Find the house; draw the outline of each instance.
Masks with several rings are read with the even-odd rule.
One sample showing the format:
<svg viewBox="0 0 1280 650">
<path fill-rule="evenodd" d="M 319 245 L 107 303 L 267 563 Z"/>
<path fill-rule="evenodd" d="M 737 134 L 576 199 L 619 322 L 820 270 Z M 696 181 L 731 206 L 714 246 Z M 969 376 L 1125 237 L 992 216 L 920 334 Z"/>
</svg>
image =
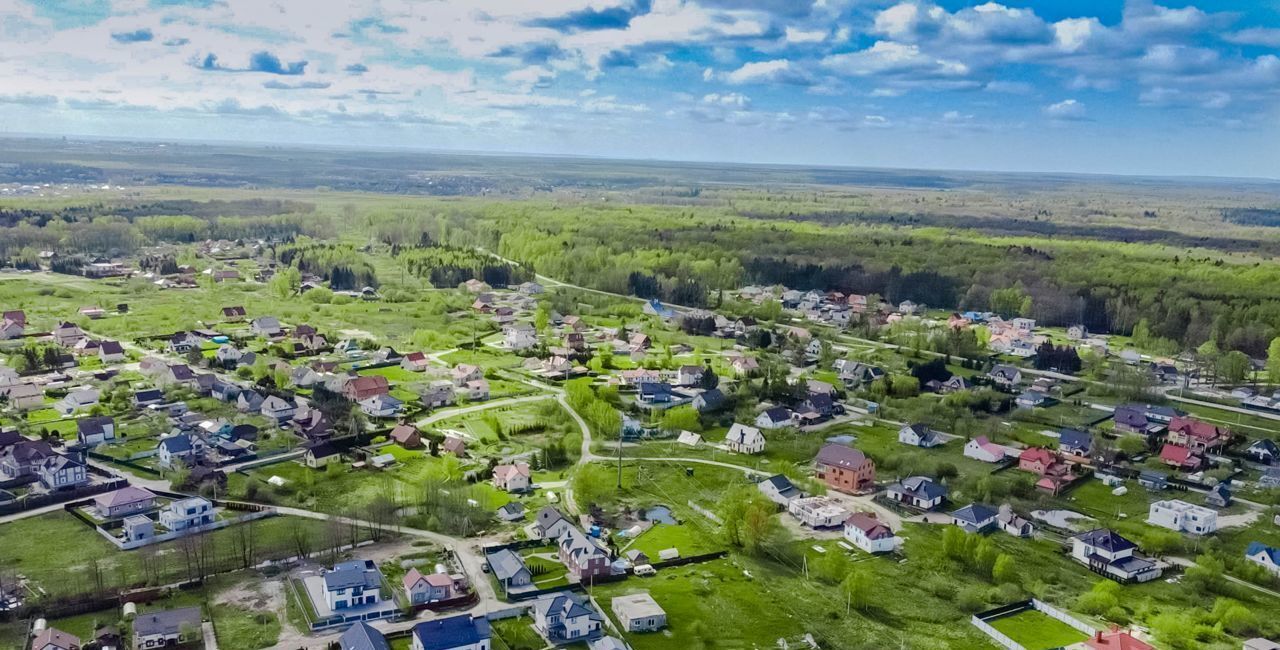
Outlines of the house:
<svg viewBox="0 0 1280 650">
<path fill-rule="evenodd" d="M 396 417 L 403 411 L 403 404 L 399 399 L 387 394 L 379 394 L 359 402 L 360 410 L 372 418 L 391 418 Z"/>
<path fill-rule="evenodd" d="M 731 452 L 747 454 L 758 454 L 764 451 L 766 441 L 758 428 L 748 426 L 738 423 L 734 423 L 729 430 L 725 439 L 725 444 Z"/>
<path fill-rule="evenodd" d="M 52 627 L 47 627 L 37 633 L 32 641 L 31 650 L 81 650 L 82 646 L 81 640 L 77 637 Z"/>
<path fill-rule="evenodd" d="M 1208 505 L 1220 508 L 1224 508 L 1229 507 L 1232 501 L 1232 495 L 1228 483 L 1219 483 L 1210 489 L 1206 495 L 1205 501 Z"/>
<path fill-rule="evenodd" d="M 469 614 L 460 614 L 444 618 L 436 619 L 419 623 L 412 628 L 411 650 L 490 650 L 492 633 L 488 619 L 483 616 L 473 616 Z"/>
<path fill-rule="evenodd" d="M 184 331 L 174 333 L 168 340 L 167 345 L 169 350 L 175 354 L 185 354 L 199 347 L 201 343 L 199 338 L 190 332 Z"/>
<path fill-rule="evenodd" d="M 667 615 L 647 591 L 635 594 L 613 597 L 610 606 L 615 616 L 623 629 L 630 633 L 658 631 L 667 625 Z"/>
<path fill-rule="evenodd" d="M 538 512 L 534 526 L 534 531 L 540 539 L 558 539 L 565 531 L 573 526 L 559 510 L 551 506 L 545 506 Z"/>
<path fill-rule="evenodd" d="M 681 365 L 677 372 L 676 381 L 676 385 L 681 386 L 695 386 L 700 385 L 705 373 L 705 367 L 697 365 Z"/>
<path fill-rule="evenodd" d="M 69 416 L 78 411 L 89 409 L 99 403 L 100 393 L 97 389 L 89 388 L 77 388 L 68 392 L 64 398 L 53 404 L 52 408 L 64 416 Z"/>
<path fill-rule="evenodd" d="M 447 574 L 439 573 L 424 575 L 416 568 L 411 568 L 401 580 L 406 594 L 412 604 L 417 605 L 446 600 L 453 598 L 454 582 Z"/>
<path fill-rule="evenodd" d="M 28 410 L 38 408 L 43 405 L 44 394 L 42 389 L 35 384 L 19 382 L 0 389 L 0 393 L 8 397 L 10 407 L 19 410 Z"/>
<path fill-rule="evenodd" d="M 973 385 L 971 381 L 958 375 L 954 375 L 941 383 L 939 390 L 942 393 L 952 393 L 971 389 Z"/>
<path fill-rule="evenodd" d="M 319 469 L 325 467 L 331 462 L 340 460 L 340 453 L 336 446 L 331 443 L 326 441 L 307 445 L 303 455 L 304 463 L 307 467 L 314 469 Z"/>
<path fill-rule="evenodd" d="M 42 486 L 50 491 L 75 487 L 89 482 L 86 467 L 83 463 L 63 455 L 54 454 L 43 459 L 36 469 L 36 474 Z"/>
<path fill-rule="evenodd" d="M 1035 391 L 1024 391 L 1014 400 L 1018 408 L 1034 408 L 1042 406 L 1049 400 L 1043 393 Z"/>
<path fill-rule="evenodd" d="M 325 572 L 323 576 L 325 603 L 334 611 L 373 604 L 381 602 L 382 575 L 373 561 L 358 559 L 335 564 L 332 570 Z"/>
<path fill-rule="evenodd" d="M 1087 566 L 1093 571 L 1111 579 L 1123 582 L 1146 582 L 1161 576 L 1162 569 L 1153 562 L 1136 556 L 1137 545 L 1110 529 L 1095 529 L 1071 537 L 1072 546 L 1071 558 Z"/>
<path fill-rule="evenodd" d="M 467 454 L 466 449 L 466 442 L 461 438 L 454 436 L 446 436 L 444 440 L 441 444 L 441 450 L 445 453 L 451 454 L 458 458 L 465 458 Z"/>
<path fill-rule="evenodd" d="M 524 492 L 530 489 L 531 478 L 530 467 L 525 463 L 499 465 L 493 469 L 492 481 L 496 488 L 509 492 Z"/>
<path fill-rule="evenodd" d="M 3 320 L 0 320 L 0 340 L 8 340 L 20 338 L 25 335 L 25 324 L 5 317 Z"/>
<path fill-rule="evenodd" d="M 1118 406 L 1113 413 L 1114 428 L 1118 431 L 1146 435 L 1153 435 L 1157 434 L 1165 429 L 1165 424 L 1150 417 L 1149 413 L 1141 407 L 1133 405 Z"/>
<path fill-rule="evenodd" d="M 413 426 L 408 424 L 400 424 L 393 428 L 388 437 L 392 441 L 401 447 L 407 449 L 421 448 L 422 444 L 420 432 Z"/>
<path fill-rule="evenodd" d="M 730 362 L 731 369 L 738 376 L 748 376 L 759 370 L 759 362 L 753 357 L 743 356 L 739 355 L 732 358 Z"/>
<path fill-rule="evenodd" d="M 48 443 L 41 440 L 28 440 L 24 439 L 0 449 L 0 473 L 7 481 L 36 475 L 39 467 L 46 459 L 56 455 Z"/>
<path fill-rule="evenodd" d="M 468 400 L 473 401 L 483 401 L 488 399 L 490 395 L 490 386 L 487 380 L 482 379 L 467 382 L 464 388 Z"/>
<path fill-rule="evenodd" d="M 215 518 L 214 508 L 211 502 L 201 497 L 189 497 L 184 499 L 171 502 L 160 510 L 159 523 L 166 528 L 172 531 L 181 531 L 212 524 Z"/>
<path fill-rule="evenodd" d="M 117 363 L 125 360 L 125 352 L 121 344 L 116 341 L 105 340 L 101 342 L 98 352 L 99 358 L 103 363 Z"/>
<path fill-rule="evenodd" d="M 247 317 L 247 312 L 243 306 L 222 307 L 222 314 L 224 322 L 233 323 L 241 322 Z"/>
<path fill-rule="evenodd" d="M 1185 417 L 1175 417 L 1169 422 L 1166 441 L 1171 444 L 1189 448 L 1193 452 L 1201 454 L 1217 451 L 1223 447 L 1231 438 L 1230 432 L 1224 428 L 1218 427 L 1209 423 Z"/>
<path fill-rule="evenodd" d="M 68 348 L 72 347 L 87 336 L 77 325 L 65 321 L 58 324 L 51 333 L 54 340 L 58 345 Z"/>
<path fill-rule="evenodd" d="M 77 443 L 84 446 L 93 447 L 116 439 L 115 424 L 113 418 L 106 416 L 84 418 L 77 421 Z"/>
<path fill-rule="evenodd" d="M 430 367 L 430 361 L 426 354 L 422 352 L 412 352 L 405 355 L 401 360 L 400 365 L 402 369 L 412 372 L 422 372 L 426 370 Z"/>
<path fill-rule="evenodd" d="M 158 462 L 162 467 L 173 469 L 179 464 L 192 465 L 202 450 L 203 443 L 187 433 L 179 433 L 161 439 L 156 448 Z"/>
<path fill-rule="evenodd" d="M 89 338 L 85 338 L 76 343 L 73 347 L 72 351 L 75 356 L 82 357 L 96 355 L 100 352 L 101 344 L 97 341 Z"/>
<path fill-rule="evenodd" d="M 275 338 L 282 335 L 283 329 L 278 319 L 271 316 L 266 316 L 253 319 L 250 324 L 250 330 L 254 335 L 267 338 Z"/>
<path fill-rule="evenodd" d="M 1194 454 L 1190 448 L 1171 444 L 1164 444 L 1159 455 L 1161 460 L 1167 465 L 1186 471 L 1195 471 L 1201 468 L 1203 464 L 1203 459 L 1199 456 Z"/>
<path fill-rule="evenodd" d="M 455 386 L 460 387 L 464 387 L 467 383 L 483 379 L 484 375 L 482 369 L 477 366 L 468 364 L 460 364 L 451 369 L 451 378 Z"/>
<path fill-rule="evenodd" d="M 431 409 L 453 404 L 455 400 L 454 386 L 450 381 L 440 380 L 432 383 L 424 389 L 420 396 L 420 401 L 424 407 Z"/>
<path fill-rule="evenodd" d="M 802 492 L 784 475 L 778 474 L 763 480 L 757 484 L 758 490 L 774 503 L 785 507 L 793 500 L 803 496 Z"/>
<path fill-rule="evenodd" d="M 971 503 L 951 513 L 955 524 L 969 533 L 983 533 L 997 526 L 999 511 L 989 506 L 978 503 Z"/>
<path fill-rule="evenodd" d="M 815 393 L 811 392 L 798 409 L 800 413 L 807 416 L 805 420 L 822 419 L 844 413 L 844 408 L 835 402 L 831 393 Z"/>
<path fill-rule="evenodd" d="M 1014 366 L 1004 365 L 996 365 L 986 376 L 997 385 L 1006 388 L 1011 388 L 1021 383 L 1022 377 L 1020 370 Z"/>
<path fill-rule="evenodd" d="M 568 525 L 557 539 L 559 561 L 568 569 L 569 576 L 581 583 L 589 583 L 595 578 L 611 575 L 611 563 L 608 553 L 590 537 L 575 527 Z"/>
<path fill-rule="evenodd" d="M 651 404 L 664 403 L 669 403 L 672 398 L 671 386 L 664 382 L 647 382 L 640 384 L 639 389 L 638 398 L 641 403 Z"/>
<path fill-rule="evenodd" d="M 1058 446 L 1058 450 L 1062 453 L 1087 457 L 1091 450 L 1093 441 L 1091 434 L 1073 429 L 1062 429 L 1059 431 Z"/>
<path fill-rule="evenodd" d="M 927 425 L 920 423 L 916 423 L 903 426 L 898 433 L 898 440 L 900 443 L 912 446 L 926 448 L 931 448 L 942 444 L 943 440 L 932 430 Z"/>
<path fill-rule="evenodd" d="M 505 592 L 510 592 L 512 587 L 527 587 L 531 585 L 533 580 L 531 573 L 521 557 L 510 549 L 504 548 L 485 556 L 493 575 Z"/>
<path fill-rule="evenodd" d="M 537 332 L 534 327 L 527 323 L 517 323 L 506 326 L 503 330 L 504 344 L 509 350 L 518 351 L 527 350 L 538 346 L 538 342 Z"/>
<path fill-rule="evenodd" d="M 267 418 L 271 419 L 279 424 L 283 424 L 293 418 L 298 409 L 295 404 L 275 395 L 270 395 L 263 400 L 259 409 L 260 414 Z"/>
<path fill-rule="evenodd" d="M 778 406 L 767 409 L 758 415 L 755 421 L 756 428 L 771 430 L 791 426 L 792 422 L 792 415 L 789 409 L 785 407 Z"/>
<path fill-rule="evenodd" d="M 1050 468 L 1056 465 L 1060 462 L 1056 454 L 1048 449 L 1037 447 L 1032 447 L 1023 451 L 1019 457 L 1019 469 L 1028 472 L 1038 475 L 1043 475 L 1047 473 Z"/>
<path fill-rule="evenodd" d="M 1005 504 L 1000 507 L 997 517 L 997 522 L 1000 529 L 1007 533 L 1016 537 L 1031 537 L 1034 533 L 1034 526 L 1027 520 L 1019 516 L 1015 513 L 1010 505 Z"/>
<path fill-rule="evenodd" d="M 346 630 L 338 640 L 338 650 L 391 650 L 390 644 L 386 640 L 382 633 L 364 622 L 359 622 Z"/>
<path fill-rule="evenodd" d="M 878 367 L 845 359 L 839 359 L 833 365 L 839 379 L 849 388 L 854 388 L 871 383 L 886 376 L 884 370 Z"/>
<path fill-rule="evenodd" d="M 369 375 L 356 377 L 347 382 L 343 389 L 343 395 L 350 401 L 359 403 L 376 396 L 389 394 L 390 386 L 387 378 L 380 375 Z"/>
<path fill-rule="evenodd" d="M 199 606 L 175 609 L 154 611 L 138 614 L 132 624 L 133 647 L 137 650 L 182 645 L 199 642 L 202 637 L 202 614 Z"/>
<path fill-rule="evenodd" d="M 707 413 L 716 411 L 723 407 L 726 401 L 725 395 L 718 388 L 706 390 L 696 396 L 692 401 L 692 406 L 700 413 Z"/>
<path fill-rule="evenodd" d="M 1255 541 L 1250 543 L 1245 552 L 1246 559 L 1263 567 L 1275 576 L 1280 576 L 1280 549 L 1264 545 L 1260 542 Z"/>
<path fill-rule="evenodd" d="M 497 517 L 501 520 L 507 522 L 513 522 L 522 520 L 525 516 L 525 508 L 520 502 L 510 502 L 497 509 Z"/>
<path fill-rule="evenodd" d="M 99 518 L 106 519 L 113 519 L 125 517 L 154 508 L 156 495 L 145 488 L 133 486 L 127 486 L 118 490 L 95 497 L 94 502 Z"/>
<path fill-rule="evenodd" d="M 1179 532 L 1183 532 L 1196 535 L 1210 534 L 1217 530 L 1217 512 L 1211 509 L 1178 500 L 1168 500 L 1151 503 L 1147 523 Z"/>
<path fill-rule="evenodd" d="M 947 494 L 947 489 L 930 478 L 922 476 L 912 476 L 886 487 L 886 497 L 891 500 L 915 508 L 925 510 L 933 510 L 941 505 Z"/>
<path fill-rule="evenodd" d="M 1249 458 L 1255 462 L 1266 465 L 1270 465 L 1275 464 L 1277 460 L 1280 460 L 1280 445 L 1269 439 L 1264 438 L 1256 441 L 1248 447 L 1244 453 Z"/>
<path fill-rule="evenodd" d="M 1137 478 L 1139 485 L 1149 490 L 1158 491 L 1166 489 L 1168 486 L 1167 477 L 1164 473 L 1147 470 L 1142 470 Z"/>
<path fill-rule="evenodd" d="M 875 463 L 859 450 L 840 444 L 830 443 L 821 448 L 815 458 L 816 478 L 824 482 L 829 488 L 842 492 L 853 494 L 865 492 L 875 488 Z"/>
<path fill-rule="evenodd" d="M 1005 458 L 1006 452 L 1005 448 L 989 441 L 987 437 L 983 436 L 979 436 L 968 441 L 965 446 L 963 452 L 964 456 L 985 462 L 992 463 L 1002 462 Z"/>
<path fill-rule="evenodd" d="M 787 505 L 788 512 L 803 524 L 815 529 L 840 527 L 850 514 L 848 510 L 841 506 L 839 502 L 831 498 L 825 497 L 802 497 L 790 501 Z"/>
<path fill-rule="evenodd" d="M 164 393 L 158 389 L 145 389 L 136 392 L 132 399 L 134 406 L 140 408 L 160 403 L 164 401 Z"/>
<path fill-rule="evenodd" d="M 601 635 L 603 620 L 602 616 L 594 610 L 585 597 L 569 592 L 558 592 L 541 597 L 532 604 L 534 627 L 548 642 L 556 645 L 593 639 Z"/>
<path fill-rule="evenodd" d="M 889 527 L 875 518 L 871 513 L 854 513 L 847 518 L 844 524 L 844 538 L 863 551 L 872 554 L 892 552 L 897 548 L 897 538 Z"/>
</svg>

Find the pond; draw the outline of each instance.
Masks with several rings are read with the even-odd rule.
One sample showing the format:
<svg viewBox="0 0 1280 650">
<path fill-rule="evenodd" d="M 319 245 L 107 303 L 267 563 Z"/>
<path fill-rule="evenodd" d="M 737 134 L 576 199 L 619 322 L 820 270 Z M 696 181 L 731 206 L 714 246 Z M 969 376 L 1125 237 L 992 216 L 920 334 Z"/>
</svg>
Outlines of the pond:
<svg viewBox="0 0 1280 650">
<path fill-rule="evenodd" d="M 668 507 L 659 505 L 646 510 L 643 514 L 643 519 L 647 521 L 664 524 L 675 525 L 678 523 L 674 517 L 673 513 Z"/>
</svg>

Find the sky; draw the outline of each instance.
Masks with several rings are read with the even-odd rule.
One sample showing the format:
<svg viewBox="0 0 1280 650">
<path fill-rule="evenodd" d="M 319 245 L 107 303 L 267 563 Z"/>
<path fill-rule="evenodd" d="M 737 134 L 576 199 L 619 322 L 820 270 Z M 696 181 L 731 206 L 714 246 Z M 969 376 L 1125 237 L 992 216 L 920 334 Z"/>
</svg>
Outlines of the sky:
<svg viewBox="0 0 1280 650">
<path fill-rule="evenodd" d="M 658 159 L 890 167 L 1280 178 L 1280 0 L 1179 2 L 1068 0 L 986 2 L 870 0 L 287 0 L 0 0 L 0 133 L 472 150 Z"/>
</svg>

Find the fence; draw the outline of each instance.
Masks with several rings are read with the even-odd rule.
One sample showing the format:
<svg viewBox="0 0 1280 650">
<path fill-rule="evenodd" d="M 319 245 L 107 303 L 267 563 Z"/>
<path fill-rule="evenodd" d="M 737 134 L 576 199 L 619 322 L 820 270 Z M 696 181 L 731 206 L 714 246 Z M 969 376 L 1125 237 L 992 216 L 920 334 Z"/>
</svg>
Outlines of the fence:
<svg viewBox="0 0 1280 650">
<path fill-rule="evenodd" d="M 1092 627 L 1049 604 L 1037 599 L 1032 599 L 1013 603 L 973 615 L 970 622 L 997 644 L 1009 650 L 1026 650 L 1026 648 L 989 624 L 990 621 L 1028 611 L 1037 611 L 1069 626 L 1087 636 L 1093 635 L 1095 631 Z"/>
<path fill-rule="evenodd" d="M 0 504 L 0 515 L 7 515 L 81 499 L 121 488 L 127 486 L 127 481 L 118 478 L 113 480 L 87 486 L 44 494 L 23 497 L 10 503 Z"/>
</svg>

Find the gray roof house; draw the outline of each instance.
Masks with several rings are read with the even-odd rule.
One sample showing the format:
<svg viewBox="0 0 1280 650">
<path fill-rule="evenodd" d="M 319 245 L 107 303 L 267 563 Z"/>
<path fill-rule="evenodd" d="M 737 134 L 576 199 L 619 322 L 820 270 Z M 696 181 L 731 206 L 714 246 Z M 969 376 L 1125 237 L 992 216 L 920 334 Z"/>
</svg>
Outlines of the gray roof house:
<svg viewBox="0 0 1280 650">
<path fill-rule="evenodd" d="M 776 504 L 785 506 L 793 500 L 802 496 L 802 492 L 784 475 L 778 474 L 765 479 L 756 485 L 759 491 Z"/>
<path fill-rule="evenodd" d="M 199 607 L 188 607 L 178 609 L 157 611 L 140 614 L 133 620 L 133 629 L 134 647 L 141 648 L 161 647 L 167 645 L 177 645 L 201 638 L 202 613 Z"/>
</svg>

